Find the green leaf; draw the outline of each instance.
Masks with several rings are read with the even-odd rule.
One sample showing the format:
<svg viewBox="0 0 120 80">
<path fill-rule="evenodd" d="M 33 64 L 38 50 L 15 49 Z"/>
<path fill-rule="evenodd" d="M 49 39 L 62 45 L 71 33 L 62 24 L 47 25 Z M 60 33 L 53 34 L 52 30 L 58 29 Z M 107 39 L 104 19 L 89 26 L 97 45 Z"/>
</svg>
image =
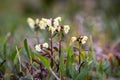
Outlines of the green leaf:
<svg viewBox="0 0 120 80">
<path fill-rule="evenodd" d="M 64 72 L 64 53 L 61 53 L 60 60 L 60 73 L 63 74 Z"/>
<path fill-rule="evenodd" d="M 72 47 L 68 47 L 67 51 L 67 55 L 66 66 L 66 75 L 69 77 L 74 79 L 76 76 L 76 74 L 74 64 L 74 60 L 73 51 Z"/>
<path fill-rule="evenodd" d="M 4 50 L 4 57 L 6 60 L 6 56 L 7 48 L 7 44 L 5 42 L 3 46 Z"/>
<path fill-rule="evenodd" d="M 17 50 L 16 50 L 12 53 L 11 58 L 12 62 L 16 63 L 18 59 L 17 58 Z M 22 48 L 18 48 L 18 51 L 22 50 L 20 49 Z"/>
<path fill-rule="evenodd" d="M 87 76 L 88 69 L 88 68 L 89 67 L 85 66 L 78 75 L 75 79 L 76 80 L 85 80 L 86 74 Z"/>
<path fill-rule="evenodd" d="M 37 58 L 38 56 L 39 58 L 45 67 L 48 69 L 50 68 L 50 61 L 48 60 L 44 57 L 39 54 L 36 54 Z"/>
<path fill-rule="evenodd" d="M 24 41 L 24 46 L 26 51 L 29 58 L 30 62 L 32 62 L 32 59 L 30 54 L 28 45 L 27 40 L 26 38 Z"/>
<path fill-rule="evenodd" d="M 67 55 L 71 57 L 73 54 L 73 48 L 70 46 L 68 46 L 67 51 Z"/>
</svg>

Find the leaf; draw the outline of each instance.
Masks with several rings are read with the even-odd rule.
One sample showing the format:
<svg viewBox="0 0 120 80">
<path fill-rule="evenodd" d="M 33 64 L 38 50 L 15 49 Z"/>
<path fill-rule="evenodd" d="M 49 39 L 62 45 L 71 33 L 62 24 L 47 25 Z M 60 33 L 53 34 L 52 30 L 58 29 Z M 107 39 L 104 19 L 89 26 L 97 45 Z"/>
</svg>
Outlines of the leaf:
<svg viewBox="0 0 120 80">
<path fill-rule="evenodd" d="M 64 72 L 64 53 L 61 53 L 60 60 L 60 73 L 63 74 Z"/>
<path fill-rule="evenodd" d="M 27 45 L 27 39 L 25 39 L 24 42 L 24 46 L 28 56 L 31 63 L 32 59 L 29 51 L 28 43 Z"/>
<path fill-rule="evenodd" d="M 89 67 L 85 66 L 78 75 L 75 79 L 76 80 L 85 80 L 86 74 L 87 76 L 88 69 L 88 68 Z"/>
<path fill-rule="evenodd" d="M 74 65 L 74 59 L 72 47 L 68 47 L 67 51 L 67 55 L 66 66 L 66 75 L 69 77 L 74 79 L 76 76 L 76 74 L 75 69 L 73 63 Z"/>
<path fill-rule="evenodd" d="M 16 59 L 17 55 L 17 50 L 16 50 L 12 53 L 11 58 L 11 60 L 14 62 L 16 62 L 17 57 Z M 20 49 L 22 48 L 18 48 L 18 51 L 22 50 Z"/>
<path fill-rule="evenodd" d="M 50 61 L 48 60 L 44 57 L 39 54 L 36 54 L 37 58 L 38 56 L 39 58 L 45 67 L 48 69 L 50 68 Z"/>
<path fill-rule="evenodd" d="M 4 50 L 4 58 L 6 58 L 7 46 L 7 44 L 5 42 L 3 46 Z"/>
<path fill-rule="evenodd" d="M 73 54 L 73 48 L 70 46 L 68 46 L 67 51 L 67 55 L 71 57 Z"/>
</svg>

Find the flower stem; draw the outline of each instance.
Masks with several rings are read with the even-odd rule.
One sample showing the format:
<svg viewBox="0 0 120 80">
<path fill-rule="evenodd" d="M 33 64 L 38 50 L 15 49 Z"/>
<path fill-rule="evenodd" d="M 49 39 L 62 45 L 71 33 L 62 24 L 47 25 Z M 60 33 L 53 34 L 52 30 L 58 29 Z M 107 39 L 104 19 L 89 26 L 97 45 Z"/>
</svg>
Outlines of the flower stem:
<svg viewBox="0 0 120 80">
<path fill-rule="evenodd" d="M 59 42 L 59 58 L 60 60 L 61 52 L 61 39 Z"/>
<path fill-rule="evenodd" d="M 81 51 L 80 47 L 81 49 L 80 44 L 79 42 L 79 66 L 81 62 L 81 60 L 80 55 Z M 79 74 L 80 72 L 80 65 L 79 67 Z"/>
<path fill-rule="evenodd" d="M 53 51 L 52 38 L 52 32 L 50 30 L 50 39 L 51 51 L 50 49 L 51 53 L 51 57 L 52 55 L 51 60 L 51 67 L 53 67 Z"/>
</svg>

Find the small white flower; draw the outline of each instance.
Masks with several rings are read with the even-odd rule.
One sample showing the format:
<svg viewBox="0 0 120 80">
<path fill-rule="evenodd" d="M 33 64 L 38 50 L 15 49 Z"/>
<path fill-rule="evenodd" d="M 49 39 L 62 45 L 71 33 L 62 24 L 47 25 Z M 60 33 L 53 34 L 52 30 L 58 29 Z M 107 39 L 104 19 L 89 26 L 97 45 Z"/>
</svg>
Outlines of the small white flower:
<svg viewBox="0 0 120 80">
<path fill-rule="evenodd" d="M 53 23 L 55 28 L 57 28 L 58 25 L 59 27 L 59 21 L 58 20 L 54 20 L 54 22 Z"/>
<path fill-rule="evenodd" d="M 68 33 L 70 29 L 69 25 L 64 25 L 64 31 L 66 35 Z"/>
<path fill-rule="evenodd" d="M 39 19 L 38 18 L 35 20 L 35 24 L 39 24 Z"/>
<path fill-rule="evenodd" d="M 45 29 L 47 26 L 47 22 L 44 20 L 40 20 L 39 24 L 40 28 L 41 29 Z"/>
<path fill-rule="evenodd" d="M 61 17 L 58 17 L 54 19 L 54 24 L 53 22 L 54 26 L 55 27 L 59 26 L 59 24 L 60 20 L 61 22 Z"/>
<path fill-rule="evenodd" d="M 42 22 L 43 21 L 47 22 L 48 19 L 44 18 L 42 18 Z"/>
<path fill-rule="evenodd" d="M 35 50 L 39 52 L 41 51 L 41 44 L 37 44 L 39 45 L 35 45 Z"/>
<path fill-rule="evenodd" d="M 48 43 L 45 42 L 43 45 L 44 48 L 48 48 Z"/>
<path fill-rule="evenodd" d="M 61 21 L 61 17 L 56 17 L 58 18 L 53 19 L 59 21 L 60 22 Z"/>
<path fill-rule="evenodd" d="M 52 19 L 47 19 L 47 24 L 48 26 L 52 26 Z"/>
<path fill-rule="evenodd" d="M 36 27 L 35 24 L 38 25 L 39 25 L 39 19 L 38 18 L 35 20 L 31 19 L 33 18 L 28 18 L 27 21 L 30 27 L 30 28 L 34 29 Z"/>
<path fill-rule="evenodd" d="M 53 32 L 51 33 L 53 34 L 56 29 L 54 27 L 50 26 L 49 29 L 49 31 Z"/>
<path fill-rule="evenodd" d="M 88 39 L 88 37 L 87 36 L 83 36 L 83 37 L 81 41 L 82 44 L 85 44 Z"/>
<path fill-rule="evenodd" d="M 35 26 L 35 22 L 32 18 L 28 18 L 27 21 L 30 27 L 30 28 L 34 29 L 35 28 L 34 24 Z"/>
</svg>

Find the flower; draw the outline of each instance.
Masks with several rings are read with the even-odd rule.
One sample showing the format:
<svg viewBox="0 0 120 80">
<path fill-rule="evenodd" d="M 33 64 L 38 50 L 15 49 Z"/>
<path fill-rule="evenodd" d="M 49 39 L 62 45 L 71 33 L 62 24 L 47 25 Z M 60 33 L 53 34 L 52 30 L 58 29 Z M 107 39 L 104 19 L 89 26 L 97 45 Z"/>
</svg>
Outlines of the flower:
<svg viewBox="0 0 120 80">
<path fill-rule="evenodd" d="M 71 40 L 72 43 L 76 41 L 78 39 L 76 37 L 72 37 Z"/>
<path fill-rule="evenodd" d="M 47 26 L 47 20 L 43 19 L 41 20 L 40 21 L 39 25 L 40 29 L 45 29 Z"/>
<path fill-rule="evenodd" d="M 60 26 L 59 25 L 60 20 L 61 22 L 61 17 L 56 17 L 58 18 L 55 18 L 53 23 L 54 25 L 54 27 Z"/>
<path fill-rule="evenodd" d="M 44 48 L 48 48 L 48 43 L 45 42 L 43 45 Z"/>
<path fill-rule="evenodd" d="M 47 24 L 48 26 L 52 26 L 52 19 L 47 19 Z"/>
<path fill-rule="evenodd" d="M 54 22 L 53 22 L 55 29 L 58 25 L 59 27 L 59 21 L 58 20 L 54 20 Z"/>
<path fill-rule="evenodd" d="M 87 36 L 83 36 L 82 40 L 81 38 L 81 43 L 84 44 L 85 44 L 88 39 L 88 37 Z"/>
<path fill-rule="evenodd" d="M 53 20 L 61 21 L 61 17 L 58 17 Z"/>
<path fill-rule="evenodd" d="M 42 51 L 42 48 L 48 48 L 48 43 L 44 42 L 46 43 L 40 44 L 35 45 L 35 50 L 39 52 Z"/>
<path fill-rule="evenodd" d="M 39 24 L 39 21 L 38 17 L 35 21 L 31 18 L 28 18 L 27 21 L 30 27 L 31 28 L 33 29 L 37 26 L 34 26 Z"/>
<path fill-rule="evenodd" d="M 30 27 L 30 28 L 34 29 L 35 22 L 32 18 L 28 18 L 27 21 Z"/>
<path fill-rule="evenodd" d="M 35 50 L 39 52 L 43 49 L 41 49 L 41 44 L 37 44 L 39 45 L 35 45 Z"/>
<path fill-rule="evenodd" d="M 53 32 L 51 33 L 53 34 L 56 29 L 54 27 L 50 26 L 49 27 L 49 31 Z"/>
<path fill-rule="evenodd" d="M 64 31 L 66 35 L 68 33 L 70 29 L 69 25 L 64 25 Z"/>
<path fill-rule="evenodd" d="M 35 24 L 39 24 L 39 19 L 38 18 L 35 20 Z"/>
</svg>

